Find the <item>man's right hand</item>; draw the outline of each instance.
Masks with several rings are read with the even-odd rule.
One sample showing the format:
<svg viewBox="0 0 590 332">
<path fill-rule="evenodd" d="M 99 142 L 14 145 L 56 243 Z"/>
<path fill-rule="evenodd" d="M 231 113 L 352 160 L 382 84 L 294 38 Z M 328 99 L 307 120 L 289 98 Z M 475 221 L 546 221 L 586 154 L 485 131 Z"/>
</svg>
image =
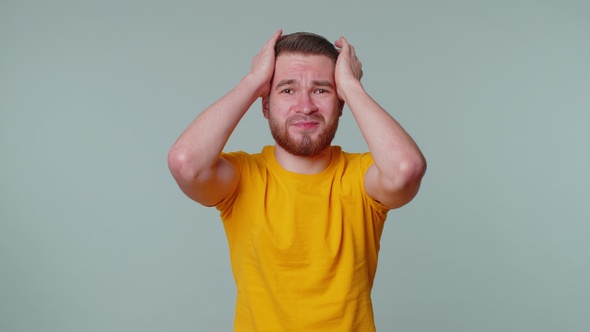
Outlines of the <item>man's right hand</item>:
<svg viewBox="0 0 590 332">
<path fill-rule="evenodd" d="M 275 63 L 275 47 L 277 40 L 282 36 L 282 30 L 280 29 L 273 34 L 273 35 L 266 43 L 258 53 L 254 56 L 249 74 L 259 85 L 260 97 L 264 97 L 269 94 L 271 81 L 274 73 Z"/>
</svg>

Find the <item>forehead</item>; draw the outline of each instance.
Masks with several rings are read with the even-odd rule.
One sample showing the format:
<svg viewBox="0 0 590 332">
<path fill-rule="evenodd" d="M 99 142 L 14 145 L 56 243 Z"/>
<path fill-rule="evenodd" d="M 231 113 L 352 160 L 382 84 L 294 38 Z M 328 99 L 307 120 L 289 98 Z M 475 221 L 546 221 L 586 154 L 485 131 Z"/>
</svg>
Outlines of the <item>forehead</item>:
<svg viewBox="0 0 590 332">
<path fill-rule="evenodd" d="M 334 81 L 334 69 L 335 65 L 329 57 L 321 55 L 309 55 L 288 53 L 279 55 L 276 60 L 274 77 L 275 81 L 284 79 L 307 80 L 315 80 L 320 79 L 325 80 Z"/>
</svg>

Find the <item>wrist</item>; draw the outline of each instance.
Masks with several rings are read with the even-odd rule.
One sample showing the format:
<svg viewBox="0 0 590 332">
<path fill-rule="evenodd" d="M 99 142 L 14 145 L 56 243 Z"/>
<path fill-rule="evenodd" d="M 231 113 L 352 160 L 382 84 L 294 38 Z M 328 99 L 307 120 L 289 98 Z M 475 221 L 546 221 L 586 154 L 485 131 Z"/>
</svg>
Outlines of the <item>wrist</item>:
<svg viewBox="0 0 590 332">
<path fill-rule="evenodd" d="M 270 87 L 270 81 L 264 77 L 259 76 L 254 73 L 250 72 L 245 76 L 242 79 L 240 83 L 249 89 L 253 91 L 256 95 L 256 97 L 261 97 L 267 95 L 269 91 Z"/>
<path fill-rule="evenodd" d="M 349 98 L 360 93 L 365 93 L 364 87 L 360 81 L 355 79 L 350 79 L 352 80 L 347 80 L 337 83 L 337 89 L 340 100 L 341 99 L 348 103 L 349 103 Z"/>
</svg>

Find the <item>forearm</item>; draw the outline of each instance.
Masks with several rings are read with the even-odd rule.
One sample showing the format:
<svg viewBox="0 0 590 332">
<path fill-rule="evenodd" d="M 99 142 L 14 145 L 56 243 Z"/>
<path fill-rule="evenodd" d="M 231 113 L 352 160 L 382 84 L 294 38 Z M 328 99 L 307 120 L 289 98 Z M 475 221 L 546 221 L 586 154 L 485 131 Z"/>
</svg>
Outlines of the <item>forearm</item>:
<svg viewBox="0 0 590 332">
<path fill-rule="evenodd" d="M 197 117 L 180 136 L 169 152 L 169 163 L 171 170 L 175 176 L 190 181 L 201 172 L 206 172 L 214 167 L 229 137 L 243 116 L 260 95 L 262 85 L 251 75 L 246 75 L 236 87 L 201 113 Z"/>
<path fill-rule="evenodd" d="M 394 186 L 402 186 L 404 181 L 410 181 L 414 178 L 422 177 L 426 164 L 423 156 L 415 142 L 399 123 L 368 95 L 360 82 L 348 82 L 343 90 L 343 97 L 351 111 L 369 148 L 382 181 L 390 182 Z"/>
</svg>

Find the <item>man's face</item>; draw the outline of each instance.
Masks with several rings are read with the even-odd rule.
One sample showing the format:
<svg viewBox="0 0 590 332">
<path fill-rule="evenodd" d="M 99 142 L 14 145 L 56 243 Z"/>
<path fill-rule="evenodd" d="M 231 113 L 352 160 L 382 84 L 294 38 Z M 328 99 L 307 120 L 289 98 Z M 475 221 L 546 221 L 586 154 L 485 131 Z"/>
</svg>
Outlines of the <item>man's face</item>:
<svg viewBox="0 0 590 332">
<path fill-rule="evenodd" d="M 315 156 L 330 146 L 336 132 L 342 108 L 336 92 L 334 73 L 334 64 L 331 59 L 325 56 L 287 53 L 279 55 L 276 60 L 275 70 L 269 97 L 263 100 L 263 107 L 264 115 L 268 119 L 272 135 L 278 145 L 293 155 L 306 157 Z"/>
</svg>

